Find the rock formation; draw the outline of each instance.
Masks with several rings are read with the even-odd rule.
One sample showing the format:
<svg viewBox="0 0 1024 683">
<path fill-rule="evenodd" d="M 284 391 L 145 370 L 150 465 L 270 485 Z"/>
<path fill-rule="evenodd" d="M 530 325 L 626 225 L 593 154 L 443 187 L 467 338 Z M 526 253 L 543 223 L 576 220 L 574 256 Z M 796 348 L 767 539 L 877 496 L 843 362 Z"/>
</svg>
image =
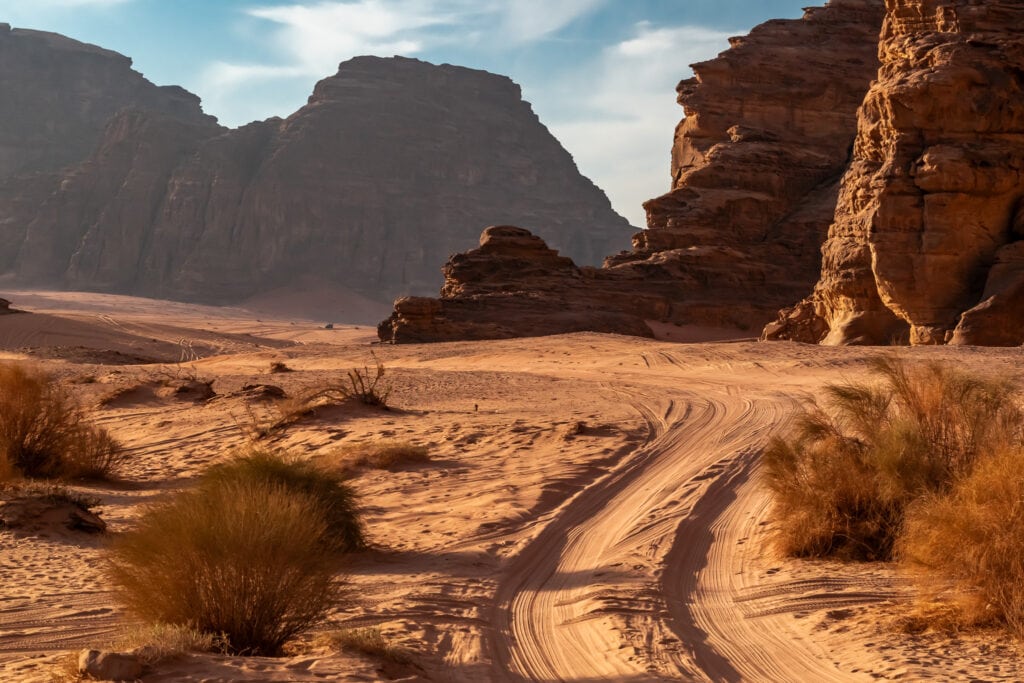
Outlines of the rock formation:
<svg viewBox="0 0 1024 683">
<path fill-rule="evenodd" d="M 672 157 L 672 192 L 646 203 L 649 228 L 633 237 L 633 250 L 610 257 L 600 271 L 588 270 L 555 289 L 578 306 L 607 313 L 583 328 L 598 331 L 621 331 L 621 316 L 759 331 L 784 306 L 799 298 L 811 287 L 820 269 L 820 247 L 833 216 L 839 182 L 848 163 L 856 128 L 856 111 L 878 69 L 877 43 L 883 12 L 883 0 L 834 0 L 825 7 L 808 9 L 802 19 L 772 21 L 755 28 L 748 37 L 731 39 L 732 47 L 714 60 L 694 65 L 695 77 L 678 84 L 678 96 L 687 116 L 677 128 Z M 501 320 L 530 313 L 531 325 L 518 326 L 526 333 L 540 334 L 581 329 L 578 315 L 570 321 L 560 308 L 552 307 L 545 322 L 543 306 L 553 307 L 549 274 L 535 284 L 528 276 L 508 271 L 501 296 L 493 296 L 494 281 L 483 264 L 475 272 L 454 273 L 459 289 L 447 284 L 439 301 L 400 301 L 395 315 L 379 329 L 384 340 L 485 337 L 497 332 L 493 326 L 471 324 L 475 315 Z M 445 268 L 450 284 L 458 256 Z M 485 251 L 470 252 L 475 261 L 488 257 Z M 544 225 L 536 221 L 521 224 L 532 228 Z M 485 276 L 491 281 L 478 283 L 474 278 Z"/>
<path fill-rule="evenodd" d="M 80 162 L 90 155 L 98 143 L 110 118 L 120 110 L 131 107 L 169 113 L 181 118 L 212 123 L 216 120 L 202 113 L 199 98 L 178 87 L 157 87 L 131 68 L 132 61 L 125 56 L 52 33 L 13 28 L 0 22 L 0 124 L 0 180 L 16 174 L 40 171 L 55 171 L 67 165 Z"/>
<path fill-rule="evenodd" d="M 629 223 L 613 212 L 605 194 L 579 173 L 571 157 L 540 122 L 511 79 L 481 71 L 402 58 L 360 57 L 341 64 L 337 74 L 318 83 L 307 105 L 285 120 L 271 119 L 228 131 L 207 117 L 186 115 L 171 108 L 132 106 L 112 115 L 88 159 L 75 166 L 47 174 L 13 177 L 0 184 L 0 241 L 9 246 L 0 256 L 0 269 L 21 284 L 40 284 L 216 303 L 233 302 L 294 283 L 298 278 L 312 276 L 343 293 L 354 293 L 383 302 L 402 294 L 433 292 L 442 283 L 436 265 L 475 240 L 481 226 L 498 220 L 542 225 L 551 243 L 581 261 L 593 263 L 625 241 Z M 50 82 L 57 86 L 89 66 L 78 64 L 67 77 L 60 61 Z M 96 49 L 108 62 L 118 56 Z"/>
<path fill-rule="evenodd" d="M 839 182 L 849 162 L 858 108 L 878 67 L 877 42 L 883 11 L 882 0 L 833 0 L 827 6 L 807 9 L 802 20 L 773 20 L 755 28 L 747 37 L 731 39 L 732 48 L 710 61 L 693 65 L 695 76 L 678 84 L 678 99 L 686 115 L 677 128 L 672 154 L 672 191 L 645 204 L 649 228 L 633 237 L 634 251 L 608 259 L 611 265 L 630 263 L 639 268 L 656 253 L 662 257 L 651 261 L 652 278 L 666 259 L 695 282 L 681 282 L 674 303 L 675 322 L 693 322 L 760 329 L 780 308 L 802 295 L 820 272 L 819 249 L 833 216 Z"/>
<path fill-rule="evenodd" d="M 620 282 L 607 278 L 604 269 L 576 266 L 571 259 L 561 256 L 527 230 L 512 226 L 493 226 L 483 231 L 478 248 L 453 256 L 443 268 L 445 280 L 441 298 L 407 297 L 396 300 L 394 313 L 377 327 L 380 339 L 398 343 L 474 339 L 497 339 L 593 330 L 641 336 L 653 336 L 643 317 L 630 310 L 629 303 L 637 299 L 628 288 L 616 287 Z"/>
<path fill-rule="evenodd" d="M 883 344 L 904 338 L 917 345 L 941 343 L 1011 345 L 1024 343 L 1024 113 L 1024 6 L 1018 0 L 890 0 L 880 46 L 881 70 L 860 111 L 854 159 L 846 178 L 826 245 L 820 279 L 811 296 L 764 330 L 766 338 L 838 344 Z"/>
</svg>

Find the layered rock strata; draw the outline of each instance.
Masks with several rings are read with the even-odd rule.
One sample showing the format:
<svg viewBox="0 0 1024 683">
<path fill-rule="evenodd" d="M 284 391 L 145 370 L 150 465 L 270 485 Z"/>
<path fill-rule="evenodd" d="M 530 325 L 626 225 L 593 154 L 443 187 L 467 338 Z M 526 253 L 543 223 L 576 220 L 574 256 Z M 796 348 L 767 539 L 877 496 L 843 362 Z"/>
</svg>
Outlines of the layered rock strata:
<svg viewBox="0 0 1024 683">
<path fill-rule="evenodd" d="M 606 259 L 605 267 L 572 281 L 572 300 L 589 310 L 611 311 L 608 306 L 621 301 L 616 313 L 668 322 L 758 331 L 784 306 L 796 300 L 812 286 L 820 269 L 820 247 L 834 214 L 838 185 L 849 159 L 856 128 L 856 111 L 878 69 L 877 43 L 883 12 L 883 0 L 835 0 L 824 7 L 808 9 L 802 19 L 770 21 L 754 29 L 749 36 L 731 39 L 732 47 L 714 60 L 694 65 L 695 76 L 678 84 L 678 99 L 687 116 L 678 127 L 672 152 L 672 191 L 646 203 L 649 228 L 633 237 L 633 250 Z M 464 274 L 458 292 L 447 286 L 436 303 L 401 301 L 389 324 L 382 326 L 382 338 L 403 341 L 402 325 L 415 318 L 416 340 L 487 337 L 494 328 L 467 325 L 482 295 L 472 273 Z M 490 297 L 486 315 L 503 318 L 529 310 L 535 334 L 577 330 L 579 321 L 558 325 L 566 316 L 554 306 L 543 321 L 550 297 L 538 295 L 549 286 L 532 282 L 528 274 L 508 273 L 501 298 Z M 621 331 L 596 319 L 586 329 L 598 331 Z M 520 224 L 531 228 L 543 225 L 535 221 Z M 498 306 L 509 308 L 509 316 L 498 313 Z"/>
<path fill-rule="evenodd" d="M 50 174 L 14 177 L 0 185 L 0 241 L 9 246 L 0 257 L 0 270 L 20 284 L 40 284 L 216 303 L 231 303 L 312 277 L 338 293 L 389 302 L 399 294 L 435 292 L 442 281 L 436 265 L 476 240 L 480 226 L 497 220 L 545 225 L 544 237 L 579 261 L 594 263 L 626 240 L 630 225 L 613 211 L 605 194 L 580 174 L 571 157 L 541 123 L 511 79 L 481 71 L 402 58 L 360 57 L 341 64 L 337 74 L 318 83 L 307 105 L 286 119 L 272 119 L 229 131 L 208 120 L 150 108 L 125 108 L 110 119 L 92 154 L 81 164 Z"/>
<path fill-rule="evenodd" d="M 963 344 L 1016 345 L 1024 343 L 1024 91 L 1024 6 L 1016 0 L 890 0 L 880 45 L 881 70 L 860 111 L 853 163 L 845 178 L 827 243 L 819 280 L 811 296 L 765 329 L 765 338 L 837 344 L 884 344 L 906 339 L 915 344 Z"/>
<path fill-rule="evenodd" d="M 628 309 L 632 295 L 607 278 L 603 269 L 576 266 L 571 259 L 561 256 L 527 230 L 512 226 L 495 226 L 484 229 L 478 248 L 452 256 L 443 269 L 445 280 L 441 298 L 407 297 L 396 300 L 393 314 L 378 326 L 379 338 L 397 343 L 509 338 L 594 330 L 640 336 L 653 336 L 642 314 Z"/>
<path fill-rule="evenodd" d="M 202 113 L 199 98 L 177 86 L 157 87 L 131 68 L 132 60 L 117 53 L 73 40 L 57 34 L 23 29 L 12 29 L 9 24 L 0 23 L 0 110 L 0 179 L 23 173 L 58 170 L 67 165 L 81 162 L 95 150 L 111 117 L 125 108 L 144 109 L 171 114 L 180 119 L 212 123 L 216 120 Z"/>
</svg>

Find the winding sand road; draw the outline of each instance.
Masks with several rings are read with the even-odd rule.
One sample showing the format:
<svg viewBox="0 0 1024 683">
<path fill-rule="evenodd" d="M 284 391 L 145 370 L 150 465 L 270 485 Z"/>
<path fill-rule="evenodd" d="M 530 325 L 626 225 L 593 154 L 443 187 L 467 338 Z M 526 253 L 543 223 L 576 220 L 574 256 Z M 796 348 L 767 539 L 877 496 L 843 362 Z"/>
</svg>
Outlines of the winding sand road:
<svg viewBox="0 0 1024 683">
<path fill-rule="evenodd" d="M 573 498 L 511 564 L 497 590 L 492 651 L 494 680 L 569 681 L 617 680 L 772 681 L 871 681 L 871 676 L 839 670 L 822 648 L 792 628 L 792 613 L 803 608 L 841 606 L 877 600 L 887 595 L 886 587 L 825 580 L 787 582 L 759 581 L 754 565 L 766 539 L 752 540 L 764 525 L 765 499 L 750 478 L 754 463 L 771 434 L 785 425 L 794 402 L 779 393 L 741 392 L 718 383 L 688 383 L 686 391 L 670 387 L 675 359 L 664 353 L 654 369 L 660 386 L 621 392 L 648 423 L 648 440 L 616 468 Z"/>
</svg>

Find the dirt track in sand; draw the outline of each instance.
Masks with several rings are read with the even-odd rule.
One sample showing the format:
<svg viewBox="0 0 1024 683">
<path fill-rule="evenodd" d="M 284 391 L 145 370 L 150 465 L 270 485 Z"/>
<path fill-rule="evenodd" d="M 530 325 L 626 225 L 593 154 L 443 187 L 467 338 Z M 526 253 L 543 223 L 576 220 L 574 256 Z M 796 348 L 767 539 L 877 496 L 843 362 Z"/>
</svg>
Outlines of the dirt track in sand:
<svg viewBox="0 0 1024 683">
<path fill-rule="evenodd" d="M 278 444 L 317 458 L 339 445 L 377 438 L 407 439 L 430 446 L 433 464 L 391 472 L 365 471 L 356 479 L 378 549 L 353 561 L 353 604 L 336 618 L 346 627 L 378 626 L 389 639 L 415 652 L 419 667 L 391 674 L 401 678 L 455 681 L 728 681 L 1020 680 L 1024 672 L 1009 643 L 990 637 L 910 637 L 887 630 L 886 620 L 905 606 L 910 589 L 891 568 L 798 562 L 777 557 L 770 549 L 770 504 L 758 483 L 757 460 L 766 440 L 786 426 L 795 405 L 827 382 L 864 376 L 867 358 L 884 350 L 823 349 L 787 344 L 677 344 L 586 334 L 541 339 L 425 346 L 375 347 L 395 385 L 396 411 L 343 410 L 294 427 Z M 88 363 L 89 348 L 162 358 L 188 340 L 206 356 L 188 364 L 187 371 L 215 379 L 219 397 L 208 404 L 183 403 L 140 390 L 97 410 L 97 419 L 126 443 L 133 455 L 128 489 L 92 489 L 114 531 L 129 527 L 145 504 L 182 485 L 245 440 L 239 429 L 248 403 L 233 392 L 251 381 L 282 383 L 289 391 L 329 380 L 369 360 L 368 329 L 318 330 L 307 322 L 258 320 L 205 308 L 175 308 L 171 319 L 158 303 L 118 298 L 90 308 L 91 295 L 76 295 L 74 310 L 47 311 L 65 320 L 19 318 L 18 327 L 0 335 L 0 353 L 19 358 L 29 346 L 51 343 L 57 351 L 36 357 L 64 378 L 90 377 L 75 389 L 91 404 L 108 393 L 152 381 L 169 366 Z M 43 680 L 56 652 L 104 642 L 125 623 L 102 578 L 100 544 L 59 533 L 48 538 L 0 536 L 0 679 Z M 312 650 L 280 661 L 196 655 L 154 674 L 150 680 L 373 680 L 381 678 L 374 661 Z M 979 370 L 1019 375 L 1020 350 L 919 349 L 902 353 L 916 357 L 947 358 Z M 286 362 L 296 372 L 269 376 L 269 361 Z"/>
</svg>

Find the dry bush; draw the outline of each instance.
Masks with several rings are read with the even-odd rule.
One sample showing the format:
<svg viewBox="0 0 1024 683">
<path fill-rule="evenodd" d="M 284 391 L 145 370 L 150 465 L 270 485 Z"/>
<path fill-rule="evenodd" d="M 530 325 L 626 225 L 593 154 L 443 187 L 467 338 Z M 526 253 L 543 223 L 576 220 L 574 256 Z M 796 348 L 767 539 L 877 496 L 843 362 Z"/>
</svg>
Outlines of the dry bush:
<svg viewBox="0 0 1024 683">
<path fill-rule="evenodd" d="M 818 556 L 833 555 L 855 559 L 889 559 L 909 504 L 924 495 L 947 492 L 956 481 L 969 474 L 981 454 L 1020 440 L 1022 419 L 1015 390 L 1008 384 L 969 376 L 935 363 L 911 366 L 896 359 L 881 359 L 874 366 L 880 381 L 872 384 L 849 384 L 826 386 L 824 405 L 814 403 L 798 417 L 794 430 L 787 437 L 774 439 L 764 453 L 764 477 L 773 497 L 780 523 L 779 543 L 789 554 Z"/>
<path fill-rule="evenodd" d="M 145 666 L 153 666 L 176 659 L 193 652 L 212 652 L 221 650 L 222 640 L 220 636 L 200 631 L 187 626 L 156 623 L 138 626 L 115 641 L 110 649 L 117 651 L 129 651 L 139 657 Z"/>
<path fill-rule="evenodd" d="M 947 588 L 951 584 L 961 597 L 955 611 L 958 618 L 967 623 L 987 623 L 995 619 L 1004 620 L 1018 636 L 1024 636 L 1024 449 L 1005 447 L 980 459 L 974 471 L 947 493 L 928 496 L 910 507 L 904 531 L 897 546 L 897 556 L 922 571 L 924 578 L 935 587 Z"/>
<path fill-rule="evenodd" d="M 408 665 L 413 663 L 411 653 L 406 649 L 391 643 L 385 638 L 379 628 L 356 628 L 352 629 L 341 629 L 324 633 L 317 640 L 332 649 L 367 655 L 384 661 L 402 665 Z"/>
<path fill-rule="evenodd" d="M 338 555 L 327 548 L 331 545 L 327 516 L 315 499 L 281 485 L 224 477 L 152 508 L 143 515 L 136 529 L 120 536 L 112 544 L 108 558 L 108 573 L 121 598 L 131 611 L 148 622 L 174 624 L 209 633 L 223 633 L 225 649 L 234 654 L 275 655 L 290 638 L 318 624 L 340 599 L 336 574 Z"/>
<path fill-rule="evenodd" d="M 344 446 L 334 451 L 326 458 L 330 466 L 342 470 L 366 467 L 376 469 L 388 469 L 407 465 L 431 462 L 428 447 L 395 440 L 378 440 L 370 442 L 357 443 Z"/>
<path fill-rule="evenodd" d="M 327 525 L 327 533 L 325 537 L 332 549 L 343 553 L 364 548 L 366 544 L 355 493 L 346 481 L 343 473 L 326 470 L 277 450 L 251 447 L 239 452 L 228 462 L 211 467 L 204 475 L 199 485 L 200 490 L 213 489 L 226 484 L 249 484 L 279 487 L 291 493 L 314 500 Z"/>
<path fill-rule="evenodd" d="M 345 404 L 354 401 L 387 410 L 391 387 L 385 379 L 386 367 L 374 356 L 374 370 L 366 366 L 348 371 L 344 381 L 330 383 L 310 388 L 294 396 L 281 399 L 273 403 L 272 410 L 259 415 L 249 406 L 246 410 L 246 420 L 236 421 L 242 431 L 254 441 L 265 438 L 316 413 L 318 409 Z"/>
<path fill-rule="evenodd" d="M 349 370 L 344 381 L 318 388 L 308 392 L 302 400 L 307 405 L 313 405 L 319 401 L 340 403 L 355 399 L 367 405 L 387 408 L 392 387 L 385 379 L 386 369 L 382 362 L 372 353 L 374 363 L 373 371 L 367 366 Z"/>
<path fill-rule="evenodd" d="M 0 462 L 0 477 L 16 474 L 31 478 L 107 478 L 115 475 L 125 460 L 125 453 L 104 429 L 86 423 L 82 409 L 64 387 L 42 372 L 11 364 L 0 365 Z"/>
</svg>

